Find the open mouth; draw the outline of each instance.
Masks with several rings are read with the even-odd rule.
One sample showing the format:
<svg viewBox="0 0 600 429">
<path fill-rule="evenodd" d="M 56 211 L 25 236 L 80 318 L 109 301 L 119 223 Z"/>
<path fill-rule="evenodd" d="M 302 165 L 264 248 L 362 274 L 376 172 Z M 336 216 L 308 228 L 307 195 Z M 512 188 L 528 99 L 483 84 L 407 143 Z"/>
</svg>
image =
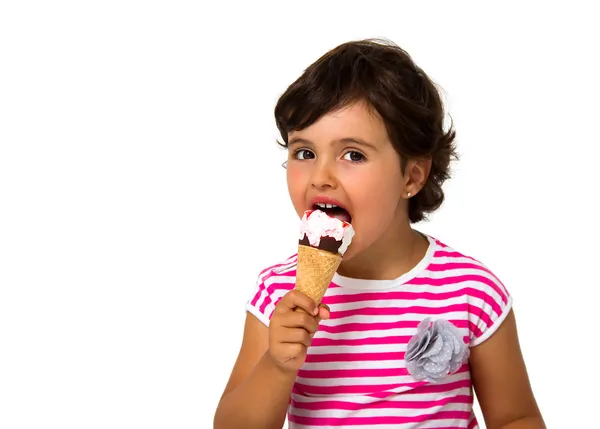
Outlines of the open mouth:
<svg viewBox="0 0 600 429">
<path fill-rule="evenodd" d="M 336 218 L 346 222 L 351 223 L 352 218 L 348 211 L 341 207 L 333 204 L 318 203 L 313 205 L 312 210 L 320 210 L 326 213 L 328 216 Z"/>
</svg>

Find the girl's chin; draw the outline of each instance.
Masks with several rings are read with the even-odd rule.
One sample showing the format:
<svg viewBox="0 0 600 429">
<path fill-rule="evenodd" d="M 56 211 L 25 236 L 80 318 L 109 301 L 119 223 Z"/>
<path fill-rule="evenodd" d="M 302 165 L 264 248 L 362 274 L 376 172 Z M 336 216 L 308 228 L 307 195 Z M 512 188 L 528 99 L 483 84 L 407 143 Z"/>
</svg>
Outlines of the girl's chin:
<svg viewBox="0 0 600 429">
<path fill-rule="evenodd" d="M 353 249 L 351 244 L 344 254 L 342 260 L 341 265 L 342 265 L 350 261 L 357 255 L 360 253 L 360 249 L 356 248 Z"/>
</svg>

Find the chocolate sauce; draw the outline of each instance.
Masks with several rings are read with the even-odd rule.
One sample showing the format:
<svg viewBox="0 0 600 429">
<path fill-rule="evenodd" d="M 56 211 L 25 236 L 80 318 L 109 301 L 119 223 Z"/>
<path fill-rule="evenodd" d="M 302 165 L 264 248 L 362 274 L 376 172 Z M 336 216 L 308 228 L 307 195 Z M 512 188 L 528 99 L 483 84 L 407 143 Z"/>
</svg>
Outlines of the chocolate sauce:
<svg viewBox="0 0 600 429">
<path fill-rule="evenodd" d="M 332 253 L 337 254 L 342 244 L 342 241 L 338 241 L 331 237 L 325 236 L 327 237 L 321 237 L 320 242 L 318 248 Z M 302 245 L 311 246 L 310 242 L 305 234 L 301 240 L 299 240 L 299 244 Z"/>
</svg>

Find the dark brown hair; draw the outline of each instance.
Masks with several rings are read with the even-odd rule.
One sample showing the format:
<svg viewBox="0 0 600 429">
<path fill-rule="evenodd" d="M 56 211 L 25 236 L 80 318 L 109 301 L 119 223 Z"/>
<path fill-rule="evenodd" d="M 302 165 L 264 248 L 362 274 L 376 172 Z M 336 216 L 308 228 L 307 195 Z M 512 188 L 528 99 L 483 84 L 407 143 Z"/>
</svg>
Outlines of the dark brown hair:
<svg viewBox="0 0 600 429">
<path fill-rule="evenodd" d="M 368 39 L 345 43 L 328 52 L 307 68 L 297 80 L 291 84 L 279 99 L 274 111 L 276 123 L 284 142 L 279 144 L 287 148 L 289 132 L 301 130 L 311 125 L 324 115 L 358 101 L 364 101 L 380 115 L 386 127 L 389 138 L 400 157 L 402 171 L 408 159 L 432 158 L 432 166 L 428 179 L 421 191 L 409 200 L 409 218 L 411 222 L 419 222 L 441 205 L 444 199 L 442 185 L 449 177 L 450 162 L 457 157 L 454 143 L 455 133 L 452 126 L 444 132 L 444 108 L 440 95 L 431 79 L 415 64 L 407 52 L 390 41 Z"/>
</svg>

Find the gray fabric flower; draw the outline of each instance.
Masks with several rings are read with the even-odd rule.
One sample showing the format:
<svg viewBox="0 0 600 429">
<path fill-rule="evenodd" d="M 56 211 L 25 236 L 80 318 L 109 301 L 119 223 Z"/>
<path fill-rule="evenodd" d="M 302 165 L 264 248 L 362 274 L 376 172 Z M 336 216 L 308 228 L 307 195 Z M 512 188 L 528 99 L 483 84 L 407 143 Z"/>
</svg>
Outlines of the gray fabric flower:
<svg viewBox="0 0 600 429">
<path fill-rule="evenodd" d="M 405 358 L 408 372 L 416 379 L 436 383 L 442 381 L 447 375 L 455 372 L 467 361 L 470 352 L 468 346 L 463 342 L 461 332 L 450 322 L 442 319 L 433 321 L 428 317 L 418 325 L 417 332 L 408 343 Z"/>
</svg>

